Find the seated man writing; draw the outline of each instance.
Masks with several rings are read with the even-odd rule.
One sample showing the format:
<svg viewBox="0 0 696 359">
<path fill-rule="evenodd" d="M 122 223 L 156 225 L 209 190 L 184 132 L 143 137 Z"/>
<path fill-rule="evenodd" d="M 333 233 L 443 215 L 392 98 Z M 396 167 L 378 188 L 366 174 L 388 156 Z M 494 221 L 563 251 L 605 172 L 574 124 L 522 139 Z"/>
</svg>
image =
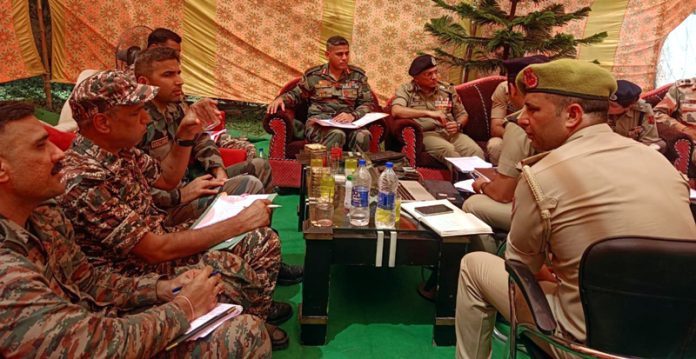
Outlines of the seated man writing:
<svg viewBox="0 0 696 359">
<path fill-rule="evenodd" d="M 445 157 L 477 156 L 483 159 L 484 153 L 477 143 L 459 130 L 467 124 L 468 115 L 454 87 L 440 81 L 435 59 L 429 55 L 421 55 L 413 60 L 408 73 L 414 79 L 409 83 L 403 84 L 397 89 L 391 112 L 394 118 L 412 118 L 416 120 L 423 130 L 423 142 L 424 150 L 443 164 L 448 165 Z"/>
<path fill-rule="evenodd" d="M 292 314 L 289 304 L 271 303 L 280 261 L 280 242 L 276 233 L 268 227 L 270 210 L 267 201 L 257 201 L 234 217 L 201 229 L 188 230 L 193 219 L 174 226 L 169 225 L 167 215 L 154 206 L 151 188 L 172 189 L 179 184 L 186 169 L 192 148 L 175 143 L 161 163 L 134 147 L 145 133 L 150 120 L 143 106 L 155 97 L 158 88 L 135 83 L 127 74 L 116 71 L 104 71 L 94 75 L 78 85 L 69 101 L 81 131 L 64 159 L 67 192 L 59 198 L 67 216 L 75 226 L 76 240 L 95 264 L 123 274 L 140 275 L 152 272 L 167 275 L 174 275 L 186 269 L 209 265 L 221 272 L 225 298 L 231 302 L 242 304 L 247 312 L 276 323 L 287 319 Z M 216 116 L 204 103 L 194 105 L 177 126 L 176 138 L 181 141 L 192 141 L 201 131 L 200 118 Z M 229 251 L 207 251 L 211 246 L 238 235 L 246 233 L 243 240 Z M 275 347 L 287 346 L 287 336 L 278 329 L 270 328 Z"/>
<path fill-rule="evenodd" d="M 616 81 L 608 71 L 597 65 L 584 61 L 564 59 L 526 67 L 516 78 L 517 87 L 525 96 L 524 107 L 518 121 L 527 134 L 534 148 L 541 153 L 523 161 L 523 173 L 515 191 L 515 203 L 504 257 L 525 263 L 533 273 L 540 273 L 545 263 L 557 279 L 540 283 L 558 325 L 556 335 L 581 343 L 587 338 L 579 287 L 579 265 L 583 254 L 590 245 L 605 238 L 634 235 L 696 240 L 696 227 L 689 208 L 688 186 L 684 178 L 661 154 L 637 142 L 614 133 L 606 123 L 610 97 L 616 90 Z M 491 337 L 497 312 L 510 319 L 509 281 L 503 258 L 484 252 L 473 252 L 464 256 L 461 262 L 456 311 L 457 358 L 488 358 L 491 350 Z M 516 311 L 519 322 L 532 323 L 530 311 L 522 310 L 523 299 L 519 294 L 514 301 L 521 309 Z M 551 351 L 547 343 L 537 342 L 547 351 Z M 653 176 L 649 182 L 644 179 L 646 172 Z M 555 350 L 552 355 L 562 355 Z"/>
<path fill-rule="evenodd" d="M 305 135 L 308 142 L 324 144 L 327 148 L 347 146 L 350 150 L 368 152 L 372 134 L 367 129 L 347 130 L 319 125 L 315 121 L 321 119 L 331 119 L 340 123 L 349 123 L 359 119 L 372 110 L 374 101 L 367 77 L 362 69 L 355 66 L 349 65 L 350 57 L 349 44 L 347 40 L 340 36 L 333 36 L 327 40 L 325 54 L 328 60 L 327 64 L 314 67 L 307 70 L 296 87 L 286 93 L 279 96 L 268 106 L 267 112 L 271 114 L 275 113 L 280 109 L 284 111 L 286 105 L 294 105 L 302 101 L 309 101 L 308 118 L 305 127 Z"/>
<path fill-rule="evenodd" d="M 155 273 L 130 278 L 112 272 L 107 268 L 93 267 L 75 242 L 72 225 L 51 198 L 64 192 L 65 186 L 62 181 L 61 162 L 65 154 L 50 142 L 42 124 L 33 116 L 34 108 L 29 103 L 0 102 L 0 175 L 0 297 L 0 356 L 5 358 L 62 357 L 149 357 L 161 356 L 218 358 L 233 357 L 267 358 L 271 355 L 270 341 L 260 319 L 254 315 L 243 314 L 227 321 L 205 338 L 185 342 L 165 353 L 164 348 L 189 328 L 191 322 L 213 308 L 222 289 L 219 276 L 209 277 L 211 267 L 185 271 L 170 281 Z M 174 296 L 171 290 L 181 286 L 179 294 Z"/>
</svg>

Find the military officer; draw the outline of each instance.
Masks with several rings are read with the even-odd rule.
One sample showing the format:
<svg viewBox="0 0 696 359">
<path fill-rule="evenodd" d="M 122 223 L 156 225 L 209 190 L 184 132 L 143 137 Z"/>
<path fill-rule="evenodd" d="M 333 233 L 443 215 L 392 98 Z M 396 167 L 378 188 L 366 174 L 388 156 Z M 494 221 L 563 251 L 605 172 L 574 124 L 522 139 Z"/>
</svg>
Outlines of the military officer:
<svg viewBox="0 0 696 359">
<path fill-rule="evenodd" d="M 186 272 L 170 280 L 156 274 L 147 274 L 137 277 L 126 277 L 91 265 L 74 240 L 73 226 L 51 198 L 64 192 L 61 164 L 65 154 L 48 140 L 42 124 L 33 116 L 34 107 L 25 103 L 9 101 L 0 103 L 0 173 L 0 304 L 0 356 L 5 358 L 72 357 L 231 357 L 270 358 L 270 341 L 260 319 L 251 315 L 243 314 L 226 322 L 206 338 L 185 342 L 166 353 L 165 347 L 189 328 L 191 322 L 215 306 L 221 287 L 219 275 L 210 277 L 211 268 Z M 178 295 L 173 296 L 172 289 L 183 285 Z"/>
<path fill-rule="evenodd" d="M 331 119 L 340 123 L 349 123 L 359 119 L 372 110 L 374 101 L 367 77 L 362 69 L 349 64 L 350 59 L 349 44 L 347 40 L 340 36 L 333 36 L 327 40 L 325 53 L 328 60 L 327 64 L 314 67 L 306 71 L 298 84 L 291 90 L 277 97 L 268 107 L 268 114 L 276 113 L 278 109 L 285 110 L 285 105 L 294 105 L 302 101 L 309 101 L 308 116 L 305 131 L 305 135 L 308 141 L 314 143 L 321 143 L 330 148 L 336 146 L 343 147 L 347 145 L 350 150 L 368 151 L 371 138 L 369 130 L 362 128 L 355 130 L 348 130 L 318 125 L 315 120 L 324 119 Z"/>
<path fill-rule="evenodd" d="M 520 113 L 519 111 L 506 117 L 503 123 L 504 129 L 501 152 L 495 176 L 491 178 L 480 177 L 475 180 L 472 186 L 476 193 L 465 200 L 462 210 L 473 214 L 493 227 L 507 232 L 510 228 L 513 196 L 521 171 L 517 164 L 522 160 L 536 153 L 524 130 L 518 125 L 517 120 Z"/>
<path fill-rule="evenodd" d="M 525 96 L 524 107 L 518 121 L 527 134 L 534 148 L 541 153 L 525 160 L 522 174 L 515 191 L 515 201 L 505 257 L 523 262 L 535 273 L 540 273 L 544 262 L 556 276 L 554 281 L 540 282 L 558 324 L 557 335 L 582 343 L 585 339 L 585 326 L 578 285 L 578 270 L 581 257 L 587 246 L 606 237 L 638 235 L 671 238 L 696 239 L 696 226 L 689 210 L 688 186 L 685 180 L 661 154 L 637 142 L 614 133 L 606 123 L 609 99 L 616 89 L 616 81 L 608 71 L 595 64 L 577 60 L 564 59 L 526 67 L 516 78 L 516 85 Z M 502 258 L 483 252 L 466 254 L 461 262 L 456 311 L 457 352 L 458 358 L 488 358 L 490 351 L 490 340 L 497 311 L 509 320 L 508 278 Z M 520 320 L 531 323 L 529 311 L 518 311 Z M 650 181 L 644 181 L 645 172 L 653 176 Z M 620 181 L 615 180 L 618 173 L 621 177 Z M 515 303 L 521 304 L 519 296 Z"/>
<path fill-rule="evenodd" d="M 395 98 L 392 102 L 392 116 L 396 118 L 411 118 L 416 120 L 423 130 L 423 140 L 424 150 L 443 164 L 447 164 L 445 157 L 477 156 L 483 159 L 485 154 L 478 144 L 459 130 L 468 122 L 468 115 L 454 87 L 438 80 L 438 72 L 435 59 L 429 55 L 421 55 L 414 59 L 409 69 L 409 75 L 413 77 L 412 81 L 402 85 L 397 89 Z"/>
<path fill-rule="evenodd" d="M 178 124 L 176 134 L 177 141 L 163 161 L 157 161 L 135 147 L 145 133 L 149 119 L 143 105 L 154 98 L 159 88 L 136 83 L 126 74 L 116 71 L 103 71 L 78 84 L 69 101 L 81 130 L 63 160 L 67 192 L 58 198 L 66 214 L 75 227 L 75 239 L 95 265 L 123 274 L 138 275 L 153 272 L 165 275 L 173 275 L 188 268 L 210 265 L 222 273 L 224 297 L 233 302 L 243 304 L 246 312 L 277 323 L 288 319 L 292 312 L 290 305 L 271 301 L 280 264 L 280 242 L 277 234 L 269 227 L 269 201 L 257 201 L 234 217 L 200 229 L 189 229 L 193 219 L 171 226 L 166 214 L 154 206 L 151 190 L 154 186 L 168 191 L 178 185 L 187 167 L 192 147 L 180 142 L 193 140 L 201 130 L 200 119 L 210 114 L 194 105 Z M 269 326 L 274 348 L 287 347 L 287 337 L 281 329 Z M 218 251 L 207 250 L 212 246 L 238 235 L 243 235 L 242 241 L 229 250 Z"/>
<path fill-rule="evenodd" d="M 691 140 L 696 142 L 696 78 L 678 80 L 670 89 L 665 96 L 653 109 L 656 121 L 663 123 L 687 135 Z M 692 162 L 696 165 L 696 150 L 692 155 Z"/>
<path fill-rule="evenodd" d="M 658 135 L 658 131 L 656 126 L 652 108 L 650 104 L 639 98 L 642 90 L 638 85 L 626 80 L 617 80 L 617 91 L 610 99 L 610 103 L 608 121 L 609 126 L 617 133 L 623 136 L 628 137 L 645 144 L 661 152 L 664 151 L 666 144 Z"/>
<path fill-rule="evenodd" d="M 487 143 L 487 150 L 490 162 L 497 165 L 501 155 L 505 120 L 506 116 L 520 110 L 523 104 L 523 97 L 519 92 L 514 82 L 517 75 L 523 68 L 531 64 L 538 63 L 544 63 L 549 61 L 548 57 L 541 55 L 535 55 L 533 56 L 503 60 L 503 66 L 506 70 L 507 80 L 500 83 L 496 88 L 491 97 L 492 104 L 491 111 L 490 134 L 491 137 Z"/>
</svg>

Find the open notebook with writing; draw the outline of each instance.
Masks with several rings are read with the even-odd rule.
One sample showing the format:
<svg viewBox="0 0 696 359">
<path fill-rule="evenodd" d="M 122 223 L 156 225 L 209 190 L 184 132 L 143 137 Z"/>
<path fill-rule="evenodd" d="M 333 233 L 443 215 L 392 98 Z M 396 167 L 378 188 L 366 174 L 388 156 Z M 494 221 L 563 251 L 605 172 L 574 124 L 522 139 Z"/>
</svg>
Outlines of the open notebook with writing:
<svg viewBox="0 0 696 359">
<path fill-rule="evenodd" d="M 402 214 L 404 210 L 410 215 L 443 237 L 490 233 L 493 233 L 492 228 L 484 222 L 472 214 L 464 212 L 459 208 L 453 205 L 447 200 L 434 200 L 432 201 L 422 201 L 406 203 L 401 204 Z M 425 206 L 430 206 L 433 205 L 444 205 L 452 209 L 452 212 L 442 214 L 428 215 L 423 215 L 417 212 L 414 208 Z"/>
</svg>

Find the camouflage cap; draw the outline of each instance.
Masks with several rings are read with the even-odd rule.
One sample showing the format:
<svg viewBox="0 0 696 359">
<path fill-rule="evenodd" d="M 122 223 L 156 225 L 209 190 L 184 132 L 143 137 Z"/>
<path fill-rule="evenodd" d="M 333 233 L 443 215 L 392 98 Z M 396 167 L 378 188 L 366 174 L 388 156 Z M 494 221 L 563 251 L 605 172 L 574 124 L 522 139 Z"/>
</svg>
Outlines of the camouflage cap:
<svg viewBox="0 0 696 359">
<path fill-rule="evenodd" d="M 142 104 L 153 99 L 159 90 L 158 87 L 136 83 L 130 76 L 123 72 L 114 70 L 108 70 L 99 72 L 87 78 L 76 86 L 69 100 L 74 119 L 79 122 L 83 120 L 90 120 L 97 112 L 102 112 L 109 108 L 117 106 Z"/>
<path fill-rule="evenodd" d="M 587 99 L 608 100 L 618 87 L 616 81 L 610 72 L 596 64 L 585 61 L 570 59 L 563 59 L 541 64 L 533 64 L 523 69 L 516 78 L 516 86 L 523 94 L 530 93 L 547 93 Z"/>
</svg>

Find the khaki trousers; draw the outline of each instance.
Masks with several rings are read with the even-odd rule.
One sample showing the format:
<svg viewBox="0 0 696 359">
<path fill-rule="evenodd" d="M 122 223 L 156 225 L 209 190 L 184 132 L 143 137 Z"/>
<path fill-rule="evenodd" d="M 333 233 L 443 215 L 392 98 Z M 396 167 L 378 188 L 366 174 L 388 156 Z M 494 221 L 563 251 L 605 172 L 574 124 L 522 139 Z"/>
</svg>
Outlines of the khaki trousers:
<svg viewBox="0 0 696 359">
<path fill-rule="evenodd" d="M 444 164 L 449 163 L 443 158 L 450 157 L 477 156 L 484 159 L 484 152 L 474 140 L 462 133 L 457 133 L 453 135 L 448 139 L 444 137 L 441 133 L 434 131 L 423 131 L 423 140 L 424 150 L 436 159 Z"/>
<path fill-rule="evenodd" d="M 484 194 L 477 194 L 469 197 L 463 204 L 462 209 L 466 212 L 471 213 L 486 223 L 497 229 L 508 231 L 510 230 L 512 209 L 512 203 L 504 203 L 496 201 Z"/>
<path fill-rule="evenodd" d="M 497 256 L 484 252 L 472 252 L 463 257 L 460 266 L 455 319 L 457 344 L 455 356 L 459 359 L 471 358 L 486 359 L 490 357 L 491 347 L 491 338 L 495 323 L 496 312 L 500 312 L 506 320 L 510 319 L 508 288 L 508 275 L 504 267 L 504 260 Z M 517 295 L 516 300 L 518 322 L 533 323 L 531 314 L 527 308 L 522 295 Z M 542 289 L 546 294 L 547 300 L 551 301 L 551 295 L 555 292 L 556 284 L 549 282 L 541 282 Z"/>
<path fill-rule="evenodd" d="M 501 154 L 502 148 L 503 139 L 499 137 L 491 137 L 488 141 L 486 145 L 487 152 L 489 160 L 491 163 L 497 166 Z"/>
</svg>

